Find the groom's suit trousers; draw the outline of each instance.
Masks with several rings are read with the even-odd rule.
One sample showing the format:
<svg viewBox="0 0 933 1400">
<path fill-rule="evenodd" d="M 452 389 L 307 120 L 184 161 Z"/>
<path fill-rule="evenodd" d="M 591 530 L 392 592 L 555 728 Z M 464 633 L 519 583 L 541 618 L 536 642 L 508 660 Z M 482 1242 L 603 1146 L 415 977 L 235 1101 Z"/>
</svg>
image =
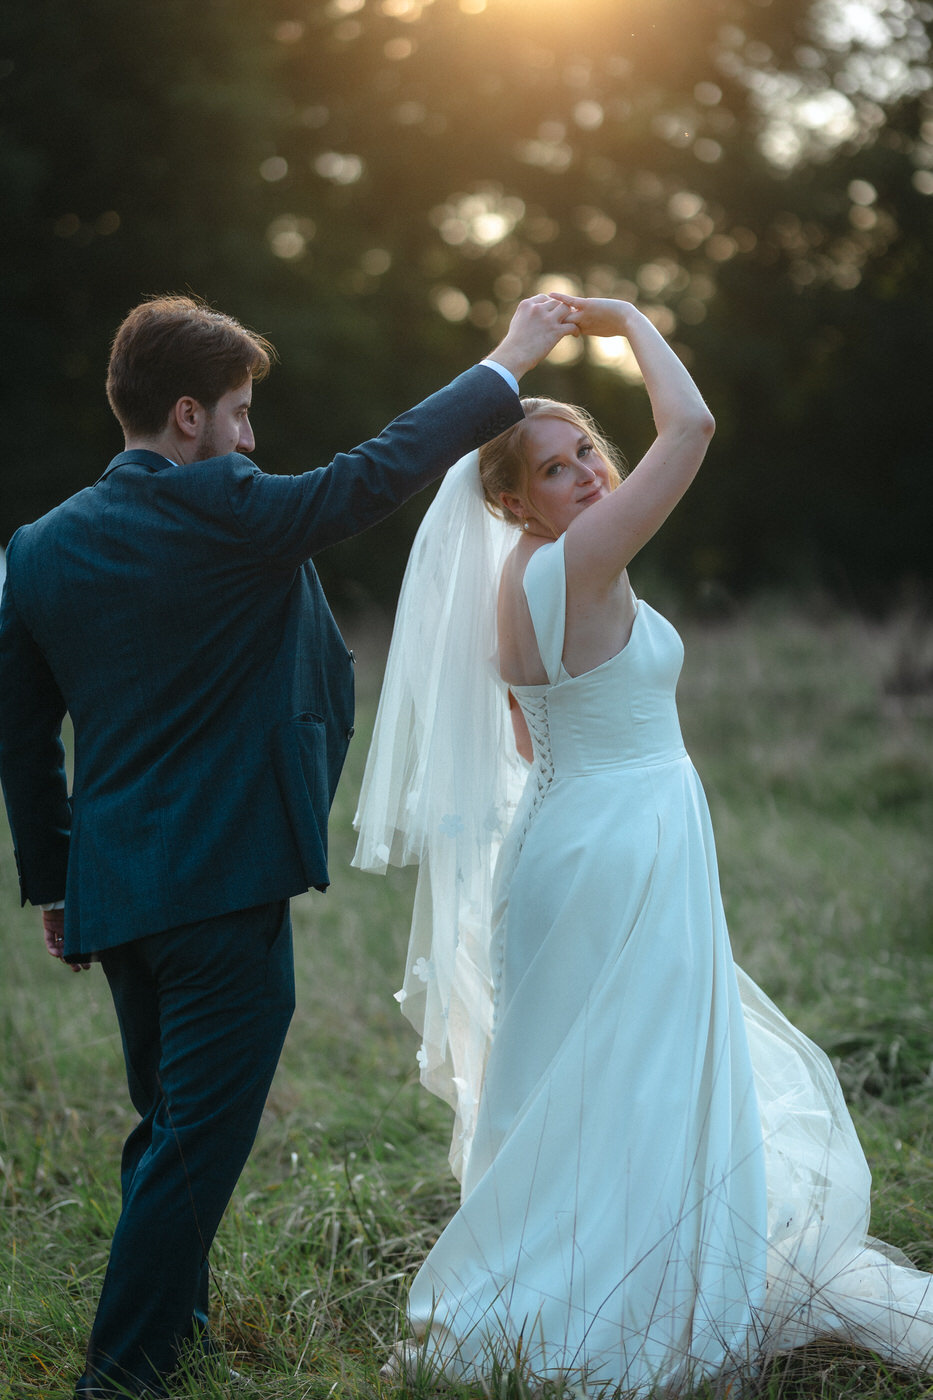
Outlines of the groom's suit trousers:
<svg viewBox="0 0 933 1400">
<path fill-rule="evenodd" d="M 279 902 L 213 918 L 124 944 L 101 955 L 121 1029 L 130 1094 L 141 1120 L 125 1143 L 122 1162 L 122 1207 L 89 1346 L 85 1372 L 78 1383 L 77 1396 L 165 1394 L 165 1383 L 190 1342 L 197 1353 L 211 1349 L 207 1317 L 208 1249 L 252 1145 L 294 1007 L 293 959 L 288 902 Z"/>
</svg>

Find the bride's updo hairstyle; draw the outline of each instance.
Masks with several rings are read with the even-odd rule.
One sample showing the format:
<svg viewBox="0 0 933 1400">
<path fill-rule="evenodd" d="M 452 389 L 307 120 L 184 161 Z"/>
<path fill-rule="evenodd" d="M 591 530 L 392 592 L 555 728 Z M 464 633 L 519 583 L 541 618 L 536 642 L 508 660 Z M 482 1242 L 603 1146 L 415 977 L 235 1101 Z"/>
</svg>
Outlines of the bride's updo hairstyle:
<svg viewBox="0 0 933 1400">
<path fill-rule="evenodd" d="M 578 406 L 545 398 L 523 398 L 521 402 L 525 415 L 523 419 L 479 449 L 479 468 L 485 503 L 490 512 L 518 528 L 522 521 L 500 501 L 500 493 L 506 493 L 525 496 L 530 464 L 527 451 L 528 425 L 537 418 L 555 418 L 570 423 L 588 436 L 599 454 L 608 464 L 611 490 L 616 488 L 627 472 L 627 465 L 622 454 L 605 436 L 587 411 Z"/>
</svg>

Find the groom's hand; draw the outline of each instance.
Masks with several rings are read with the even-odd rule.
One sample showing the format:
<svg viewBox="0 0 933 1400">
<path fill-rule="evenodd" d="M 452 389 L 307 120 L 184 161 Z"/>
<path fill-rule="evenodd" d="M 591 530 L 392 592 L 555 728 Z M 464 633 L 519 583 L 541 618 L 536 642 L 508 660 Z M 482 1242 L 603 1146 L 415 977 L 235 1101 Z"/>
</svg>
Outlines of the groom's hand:
<svg viewBox="0 0 933 1400">
<path fill-rule="evenodd" d="M 64 943 L 64 909 L 59 909 L 42 910 L 42 920 L 45 945 L 50 955 L 58 959 L 63 959 Z M 78 964 L 70 964 L 73 971 L 87 970 L 90 966 L 90 962 Z"/>
<path fill-rule="evenodd" d="M 573 319 L 574 307 L 543 293 L 520 302 L 513 316 L 508 330 L 500 345 L 487 356 L 510 371 L 517 379 L 540 362 L 564 336 L 579 334 Z"/>
</svg>

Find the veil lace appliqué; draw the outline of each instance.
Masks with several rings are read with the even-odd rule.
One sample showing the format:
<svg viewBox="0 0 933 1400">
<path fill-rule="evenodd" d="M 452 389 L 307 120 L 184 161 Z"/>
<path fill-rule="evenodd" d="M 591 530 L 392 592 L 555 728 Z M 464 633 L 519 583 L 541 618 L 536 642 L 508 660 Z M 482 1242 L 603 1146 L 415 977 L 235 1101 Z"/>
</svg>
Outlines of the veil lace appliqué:
<svg viewBox="0 0 933 1400">
<path fill-rule="evenodd" d="M 403 987 L 396 995 L 404 1014 L 423 1038 L 417 1054 L 422 1084 L 450 1104 L 456 1113 L 449 1163 L 461 1180 L 472 1137 L 493 1024 L 493 981 L 489 955 L 495 861 L 522 789 L 526 772 L 516 751 L 508 709 L 507 688 L 496 671 L 496 599 L 502 564 L 516 537 L 512 529 L 485 510 L 475 451 L 449 470 L 416 535 L 403 582 L 373 736 L 354 825 L 360 834 L 352 865 L 381 874 L 388 865 L 418 864 L 419 870 Z"/>
</svg>

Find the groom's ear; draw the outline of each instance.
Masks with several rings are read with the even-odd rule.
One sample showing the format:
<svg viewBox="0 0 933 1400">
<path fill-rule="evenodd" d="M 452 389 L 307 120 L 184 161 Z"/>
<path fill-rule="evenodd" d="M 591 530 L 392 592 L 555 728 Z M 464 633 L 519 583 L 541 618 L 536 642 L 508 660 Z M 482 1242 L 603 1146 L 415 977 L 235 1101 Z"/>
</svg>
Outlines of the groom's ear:
<svg viewBox="0 0 933 1400">
<path fill-rule="evenodd" d="M 183 396 L 176 401 L 170 414 L 169 427 L 175 429 L 185 437 L 193 439 L 198 436 L 205 416 L 205 410 L 199 401 L 190 396 Z"/>
</svg>

